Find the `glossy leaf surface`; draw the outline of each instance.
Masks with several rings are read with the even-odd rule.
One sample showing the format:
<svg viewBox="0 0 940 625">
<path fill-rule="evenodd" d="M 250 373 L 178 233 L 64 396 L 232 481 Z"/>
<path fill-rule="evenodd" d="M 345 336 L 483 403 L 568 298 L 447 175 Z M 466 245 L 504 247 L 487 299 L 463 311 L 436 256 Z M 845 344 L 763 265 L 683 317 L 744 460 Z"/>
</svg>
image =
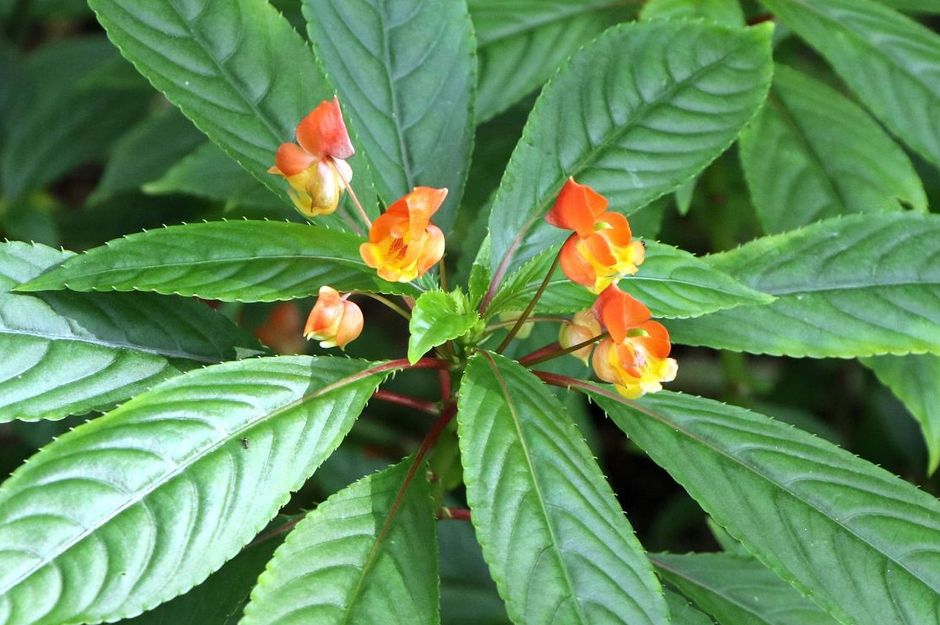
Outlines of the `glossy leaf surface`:
<svg viewBox="0 0 940 625">
<path fill-rule="evenodd" d="M 727 273 L 751 287 L 778 297 L 773 303 L 762 307 L 744 306 L 697 318 L 667 323 L 675 342 L 748 352 L 801 357 L 847 357 L 940 351 L 940 216 L 888 213 L 877 215 L 858 215 L 827 220 L 793 232 L 757 239 L 734 250 L 705 258 L 712 266 Z"/>
<path fill-rule="evenodd" d="M 746 122 L 755 114 L 766 94 L 771 75 L 770 28 L 758 27 L 742 31 L 709 24 L 660 20 L 614 27 L 575 55 L 543 91 L 532 112 L 494 198 L 489 225 L 492 249 L 491 268 L 513 269 L 546 247 L 563 241 L 566 233 L 545 223 L 544 218 L 569 175 L 609 198 L 611 209 L 630 214 L 660 196 L 677 189 L 728 147 Z"/>
<path fill-rule="evenodd" d="M 469 166 L 473 137 L 473 106 L 476 70 L 472 27 L 465 2 L 452 0 L 303 0 L 310 38 L 324 67 L 344 104 L 344 109 L 368 159 L 379 196 L 387 206 L 419 185 L 449 189 L 449 195 L 435 221 L 446 231 L 453 222 Z"/>
<path fill-rule="evenodd" d="M 320 286 L 328 285 L 342 291 L 417 293 L 411 284 L 390 283 L 378 278 L 373 270 L 365 265 L 359 254 L 360 238 L 350 234 L 302 224 L 246 220 L 180 225 L 131 235 L 73 257 L 69 261 L 21 287 L 19 291 L 36 291 L 68 288 L 77 291 L 150 291 L 228 301 L 271 301 L 306 297 L 316 294 Z"/>
<path fill-rule="evenodd" d="M 297 524 L 260 578 L 240 625 L 299 625 L 310 623 L 321 625 L 342 625 L 354 623 L 379 623 L 390 625 L 431 625 L 439 622 L 438 570 L 434 512 L 427 480 L 418 475 L 399 501 L 396 496 L 408 472 L 410 459 L 396 466 L 371 475 L 336 493 Z"/>
<path fill-rule="evenodd" d="M 820 219 L 848 213 L 899 211 L 904 203 L 920 211 L 926 211 L 927 200 L 922 184 L 907 155 L 863 110 L 839 93 L 820 82 L 779 64 L 775 70 L 773 88 L 761 114 L 741 135 L 741 159 L 753 200 L 765 231 L 775 233 L 806 225 Z"/>
<path fill-rule="evenodd" d="M 199 302 L 175 301 L 152 295 L 55 293 L 31 295 L 10 293 L 12 287 L 73 256 L 44 246 L 11 242 L 0 244 L 0 369 L 0 421 L 54 419 L 108 407 L 190 367 L 236 358 L 238 348 L 253 350 L 261 347 L 226 319 Z"/>
<path fill-rule="evenodd" d="M 722 24 L 730 26 L 743 26 L 745 21 L 743 12 L 738 0 L 649 0 L 643 7 L 640 14 L 641 19 L 686 19 L 703 18 Z"/>
<path fill-rule="evenodd" d="M 940 622 L 940 501 L 882 469 L 816 437 L 762 415 L 710 400 L 663 391 L 636 402 L 626 401 L 611 389 L 586 385 L 591 395 L 622 430 L 658 464 L 666 469 L 714 519 L 776 573 L 841 621 L 865 625 L 933 625 Z"/>
<path fill-rule="evenodd" d="M 500 356 L 484 352 L 472 358 L 461 383 L 458 420 L 462 464 L 473 523 L 485 557 L 514 624 L 538 625 L 563 622 L 573 624 L 665 624 L 669 622 L 662 592 L 646 558 L 614 496 L 579 432 L 568 418 L 559 402 L 537 378 L 517 363 Z"/>
<path fill-rule="evenodd" d="M 440 291 L 431 291 L 421 295 L 416 301 L 409 324 L 410 333 L 408 351 L 408 359 L 413 363 L 433 348 L 467 333 L 478 321 L 477 313 L 469 310 L 469 305 L 462 293 L 447 293 Z"/>
<path fill-rule="evenodd" d="M 761 0 L 781 22 L 792 29 L 825 57 L 839 75 L 877 117 L 907 144 L 936 165 L 940 165 L 940 119 L 936 114 L 937 102 L 940 98 L 940 83 L 935 79 L 940 67 L 940 36 L 913 20 L 872 0 Z"/>
<path fill-rule="evenodd" d="M 0 620 L 4 625 L 93 623 L 133 616 L 189 590 L 231 558 L 270 520 L 289 497 L 340 443 L 389 367 L 343 358 L 281 357 L 225 363 L 177 377 L 137 397 L 104 416 L 79 427 L 44 448 L 0 487 Z"/>
</svg>

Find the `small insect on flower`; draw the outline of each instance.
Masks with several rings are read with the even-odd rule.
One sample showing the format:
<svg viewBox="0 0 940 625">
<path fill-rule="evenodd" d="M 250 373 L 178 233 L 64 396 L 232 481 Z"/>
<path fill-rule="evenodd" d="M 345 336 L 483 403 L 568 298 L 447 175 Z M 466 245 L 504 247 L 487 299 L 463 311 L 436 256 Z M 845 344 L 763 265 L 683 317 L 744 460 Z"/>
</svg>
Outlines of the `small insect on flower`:
<svg viewBox="0 0 940 625">
<path fill-rule="evenodd" d="M 349 294 L 342 295 L 330 286 L 322 286 L 319 291 L 319 296 L 308 318 L 304 331 L 304 336 L 309 340 L 318 340 L 323 348 L 339 347 L 343 350 L 346 345 L 354 340 L 361 334 L 364 322 L 362 312 L 358 305 L 348 300 Z"/>
<path fill-rule="evenodd" d="M 569 177 L 546 218 L 547 222 L 557 227 L 574 231 L 565 242 L 560 253 L 560 263 L 562 270 L 569 279 L 590 289 L 595 293 L 599 293 L 622 277 L 636 273 L 645 256 L 645 247 L 642 242 L 633 240 L 628 220 L 621 214 L 607 211 L 608 201 L 589 186 L 579 184 Z"/>
<path fill-rule="evenodd" d="M 594 310 L 611 337 L 601 342 L 595 350 L 592 360 L 594 371 L 600 379 L 614 384 L 618 392 L 628 398 L 635 399 L 646 393 L 656 392 L 662 389 L 662 383 L 674 380 L 678 369 L 677 361 L 669 357 L 671 347 L 668 330 L 659 323 L 650 319 L 650 311 L 641 303 L 612 284 L 604 291 L 595 303 Z"/>
<path fill-rule="evenodd" d="M 431 217 L 437 212 L 447 195 L 447 188 L 439 189 L 417 186 L 414 190 L 392 204 L 371 226 L 368 242 L 361 245 L 360 254 L 367 265 L 375 269 L 381 278 L 394 282 L 409 282 L 423 275 L 443 257 L 445 246 L 444 236 L 441 230 L 430 222 Z"/>
<path fill-rule="evenodd" d="M 323 101 L 299 123 L 296 129 L 297 143 L 284 143 L 276 150 L 275 165 L 267 171 L 285 178 L 290 186 L 290 196 L 297 209 L 309 218 L 332 214 L 338 206 L 344 190 L 352 178 L 352 171 L 346 161 L 355 154 L 342 115 L 338 99 L 334 97 L 332 101 Z"/>
</svg>

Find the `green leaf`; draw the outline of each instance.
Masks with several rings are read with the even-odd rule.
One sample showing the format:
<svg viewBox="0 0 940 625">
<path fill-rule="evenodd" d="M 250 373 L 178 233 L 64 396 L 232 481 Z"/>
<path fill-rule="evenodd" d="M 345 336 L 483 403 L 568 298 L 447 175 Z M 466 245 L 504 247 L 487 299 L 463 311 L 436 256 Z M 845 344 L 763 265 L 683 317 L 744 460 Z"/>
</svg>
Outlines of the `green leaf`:
<svg viewBox="0 0 940 625">
<path fill-rule="evenodd" d="M 927 200 L 922 184 L 908 156 L 862 109 L 826 85 L 785 66 L 777 65 L 773 87 L 761 115 L 740 135 L 741 160 L 753 200 L 765 231 L 773 233 L 799 227 L 820 219 L 848 213 L 899 211 L 904 202 L 919 211 L 926 211 Z"/>
<path fill-rule="evenodd" d="M 417 294 L 416 288 L 409 284 L 389 283 L 379 278 L 359 257 L 360 239 L 354 235 L 303 224 L 245 220 L 180 225 L 130 235 L 71 258 L 66 262 L 16 289 L 21 292 L 65 289 L 80 291 L 150 291 L 226 301 L 274 301 L 312 296 L 325 284 L 340 290 Z"/>
<path fill-rule="evenodd" d="M 418 186 L 447 187 L 450 194 L 435 219 L 446 232 L 453 222 L 469 166 L 473 140 L 473 106 L 476 72 L 472 27 L 465 2 L 452 0 L 347 0 L 341 3 L 330 0 L 304 0 L 303 7 L 308 23 L 308 33 L 319 58 L 341 98 L 345 110 L 371 164 L 378 195 L 387 206 Z"/>
<path fill-rule="evenodd" d="M 118 194 L 136 191 L 145 184 L 158 178 L 180 159 L 187 155 L 204 140 L 204 136 L 183 116 L 175 109 L 169 107 L 150 117 L 127 132 L 116 142 L 102 177 L 88 202 L 95 205 Z"/>
<path fill-rule="evenodd" d="M 43 449 L 0 487 L 0 620 L 6 625 L 59 625 L 63 623 L 93 623 L 131 617 L 189 590 L 235 555 L 266 523 L 340 443 L 378 384 L 393 367 L 342 358 L 297 357 L 244 360 L 216 365 L 169 380 L 102 417 L 78 427 Z"/>
<path fill-rule="evenodd" d="M 661 20 L 613 27 L 577 54 L 544 89 L 533 110 L 496 193 L 489 224 L 492 249 L 491 264 L 498 278 L 549 246 L 561 242 L 568 233 L 547 224 L 543 219 L 569 175 L 609 198 L 612 209 L 629 214 L 685 183 L 729 146 L 745 123 L 756 113 L 767 92 L 771 77 L 770 43 L 771 27 L 762 26 L 741 31 L 710 24 Z"/>
<path fill-rule="evenodd" d="M 437 532 L 440 555 L 441 615 L 445 625 L 506 625 L 510 623 L 502 600 L 491 577 L 471 523 L 438 523 Z"/>
<path fill-rule="evenodd" d="M 703 610 L 718 620 L 719 625 L 839 625 L 833 618 L 775 575 L 754 558 L 714 553 L 677 555 L 669 554 L 653 554 L 650 558 L 662 578 L 692 600 Z"/>
<path fill-rule="evenodd" d="M 237 625 L 253 588 L 280 541 L 275 538 L 268 538 L 248 547 L 204 582 L 187 593 L 135 618 L 119 621 L 121 625 Z"/>
<path fill-rule="evenodd" d="M 883 4 L 892 7 L 896 9 L 914 12 L 931 13 L 940 13 L 940 4 L 935 0 L 878 0 Z"/>
<path fill-rule="evenodd" d="M 285 625 L 289 623 L 315 623 L 322 625 L 361 623 L 404 625 L 439 623 L 438 570 L 434 512 L 428 484 L 423 475 L 414 480 L 399 500 L 397 495 L 412 462 L 407 461 L 367 477 L 336 493 L 299 523 L 276 553 L 252 595 L 240 625 Z"/>
<path fill-rule="evenodd" d="M 513 361 L 483 351 L 469 361 L 459 392 L 458 428 L 468 503 L 484 555 L 514 623 L 533 625 L 553 623 L 580 624 L 620 623 L 632 625 L 668 623 L 667 610 L 659 585 L 642 550 L 591 453 L 558 401 L 535 376 Z"/>
<path fill-rule="evenodd" d="M 940 463 L 940 356 L 926 354 L 900 357 L 894 356 L 882 356 L 863 359 L 862 363 L 871 369 L 882 383 L 889 387 L 919 423 L 928 449 L 928 474 L 933 474 Z"/>
<path fill-rule="evenodd" d="M 745 22 L 744 15 L 738 0 L 649 0 L 643 7 L 640 14 L 641 19 L 647 20 L 659 18 L 676 19 L 704 18 L 728 26 L 744 26 Z"/>
<path fill-rule="evenodd" d="M 476 117 L 478 124 L 489 120 L 543 85 L 571 55 L 605 29 L 625 17 L 623 9 L 608 0 L 467 0 L 477 39 L 479 64 L 479 83 L 477 88 Z"/>
<path fill-rule="evenodd" d="M 823 440 L 759 414 L 709 400 L 664 391 L 635 402 L 625 400 L 613 390 L 584 383 L 591 395 L 622 430 L 658 464 L 666 469 L 713 518 L 778 575 L 832 614 L 838 621 L 860 625 L 933 625 L 940 622 L 940 578 L 937 565 L 940 559 L 940 504 L 935 498 L 895 476 Z"/>
<path fill-rule="evenodd" d="M 649 307 L 655 317 L 674 318 L 694 317 L 744 304 L 764 304 L 772 301 L 772 297 L 754 290 L 685 251 L 660 243 L 648 242 L 647 255 L 637 274 L 622 279 L 619 283 L 620 288 L 636 297 Z M 488 316 L 507 310 L 522 310 L 537 290 L 557 253 L 556 247 L 537 256 L 505 280 L 487 310 Z M 591 307 L 597 296 L 571 281 L 557 269 L 536 308 L 536 312 L 549 313 L 569 313 Z"/>
<path fill-rule="evenodd" d="M 0 160 L 3 192 L 7 202 L 16 203 L 32 190 L 53 181 L 68 170 L 83 163 L 103 160 L 103 155 L 117 138 L 145 114 L 150 93 L 146 89 L 101 87 L 95 79 L 103 69 L 115 66 L 120 60 L 103 37 L 87 37 L 62 42 L 42 48 L 24 62 L 23 75 L 28 76 L 33 84 L 21 90 L 13 114 L 16 121 L 12 123 Z"/>
<path fill-rule="evenodd" d="M 256 0 L 209 0 L 195 4 L 182 0 L 88 0 L 112 41 L 143 75 L 234 160 L 287 201 L 287 182 L 267 173 L 280 143 L 293 140 L 296 125 L 317 103 L 334 95 L 318 67 L 314 56 L 302 38 L 271 4 Z M 356 179 L 369 180 L 362 159 L 351 160 Z M 371 204 L 371 189 L 357 184 L 358 193 L 367 207 Z"/>
<path fill-rule="evenodd" d="M 665 594 L 671 617 L 671 623 L 674 625 L 714 625 L 712 620 L 707 616 L 694 607 L 692 607 L 686 599 L 674 591 L 667 588 Z"/>
<path fill-rule="evenodd" d="M 911 19 L 872 0 L 828 0 L 824 2 L 803 0 L 761 0 L 777 18 L 822 54 L 837 73 L 879 119 L 895 134 L 911 147 L 936 165 L 940 165 L 940 122 L 936 114 L 937 102 L 940 98 L 940 83 L 932 78 L 940 69 L 940 36 Z"/>
<path fill-rule="evenodd" d="M 416 300 L 409 324 L 410 337 L 408 347 L 408 359 L 413 364 L 433 348 L 464 335 L 474 327 L 480 318 L 470 308 L 465 295 L 458 292 L 446 293 L 442 291 L 431 291 L 423 294 Z"/>
<path fill-rule="evenodd" d="M 675 342 L 755 353 L 801 357 L 843 357 L 932 352 L 940 352 L 940 216 L 886 213 L 833 218 L 789 233 L 760 238 L 731 251 L 705 258 L 711 265 L 757 290 L 777 296 L 776 300 L 767 306 L 742 306 L 693 319 L 666 323 Z"/>
<path fill-rule="evenodd" d="M 55 293 L 38 296 L 9 293 L 12 287 L 69 258 L 71 254 L 38 245 L 12 242 L 0 244 L 0 354 L 0 421 L 54 419 L 109 407 L 188 367 L 235 358 L 238 351 L 260 347 L 225 318 L 197 301 L 172 301 L 153 295 Z"/>
<path fill-rule="evenodd" d="M 690 210 L 696 186 L 697 187 L 698 177 L 691 179 L 676 190 L 675 195 L 676 206 L 679 215 L 683 216 L 687 215 Z"/>
</svg>

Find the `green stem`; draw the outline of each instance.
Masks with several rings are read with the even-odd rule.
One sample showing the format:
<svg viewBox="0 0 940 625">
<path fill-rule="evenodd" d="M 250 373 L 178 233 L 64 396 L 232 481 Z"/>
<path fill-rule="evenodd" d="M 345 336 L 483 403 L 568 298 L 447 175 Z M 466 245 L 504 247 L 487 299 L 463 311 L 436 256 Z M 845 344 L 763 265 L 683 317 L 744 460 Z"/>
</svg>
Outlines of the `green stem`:
<svg viewBox="0 0 940 625">
<path fill-rule="evenodd" d="M 535 307 L 548 285 L 552 276 L 559 264 L 560 260 L 560 250 L 551 265 L 538 289 L 523 312 L 502 342 L 496 349 L 496 353 L 502 353 L 520 330 Z"/>
</svg>

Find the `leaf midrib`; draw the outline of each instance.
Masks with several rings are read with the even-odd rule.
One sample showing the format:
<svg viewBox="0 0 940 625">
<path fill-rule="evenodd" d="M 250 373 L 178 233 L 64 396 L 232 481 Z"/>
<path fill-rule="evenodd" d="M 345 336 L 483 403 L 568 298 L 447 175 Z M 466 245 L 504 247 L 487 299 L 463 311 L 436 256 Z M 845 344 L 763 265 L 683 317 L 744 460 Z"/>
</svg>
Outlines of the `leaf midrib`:
<svg viewBox="0 0 940 625">
<path fill-rule="evenodd" d="M 285 260 L 315 260 L 348 265 L 358 269 L 367 267 L 364 263 L 348 258 L 310 254 L 281 254 L 277 255 L 261 255 L 230 257 L 222 259 L 209 259 L 151 264 L 145 264 L 123 267 L 115 267 L 83 273 L 69 273 L 68 281 L 85 279 L 117 273 L 140 271 L 198 265 L 203 266 L 221 265 L 235 263 L 246 263 L 254 261 Z M 13 289 L 14 292 L 31 292 L 50 289 L 44 284 L 59 271 L 55 269 L 45 276 L 41 275 Z M 73 258 L 85 261 L 93 255 L 92 251 L 88 255 Z M 40 288 L 32 289 L 22 288 L 38 284 Z M 64 280 L 52 283 L 64 286 Z M 63 264 L 63 270 L 68 269 Z"/>
<path fill-rule="evenodd" d="M 544 495 L 533 464 L 528 444 L 524 436 L 519 418 L 507 384 L 493 357 L 490 353 L 484 351 L 480 354 L 486 359 L 488 367 L 490 368 L 508 407 L 528 471 L 551 542 L 552 551 L 561 570 L 568 592 L 568 596 L 572 598 L 580 623 L 584 624 L 589 623 L 586 619 L 569 573 L 561 554 L 560 543 L 556 535 L 554 526 L 546 508 Z"/>
<path fill-rule="evenodd" d="M 785 493 L 839 527 L 844 529 L 847 534 L 872 551 L 895 564 L 923 586 L 932 592 L 937 592 L 928 582 L 922 579 L 892 555 L 878 549 L 871 543 L 852 529 L 825 512 L 816 505 L 759 470 L 758 468 L 732 455 L 727 451 L 715 446 L 708 441 L 694 434 L 678 423 L 630 400 L 626 400 L 599 386 L 585 382 L 584 385 L 575 388 L 598 394 L 654 419 L 664 426 L 682 434 L 704 447 L 749 471 L 778 490 Z"/>
<path fill-rule="evenodd" d="M 535 223 L 546 213 L 549 205 L 554 202 L 557 192 L 566 178 L 579 176 L 583 171 L 615 142 L 635 129 L 641 119 L 645 119 L 652 110 L 663 105 L 664 101 L 672 98 L 679 92 L 687 88 L 702 76 L 712 71 L 729 57 L 739 52 L 750 40 L 746 40 L 709 64 L 701 67 L 682 80 L 674 83 L 659 94 L 655 101 L 646 101 L 634 110 L 631 118 L 621 126 L 612 128 L 602 141 L 594 146 L 569 169 L 567 177 L 564 172 L 561 173 L 561 181 L 556 180 L 549 188 L 556 192 L 546 194 L 536 205 L 531 217 L 522 225 L 519 232 L 510 242 L 500 259 L 499 266 L 507 266 Z M 500 206 L 502 185 L 502 179 L 494 197 L 491 214 Z M 551 82 L 544 87 L 533 111 L 540 110 L 539 104 L 553 83 Z M 511 156 L 507 172 L 514 162 Z M 524 128 L 522 141 L 527 136 Z"/>
<path fill-rule="evenodd" d="M 167 483 L 234 440 L 264 421 L 274 419 L 283 413 L 320 398 L 335 390 L 341 389 L 383 371 L 383 365 L 377 365 L 348 376 L 288 403 L 270 412 L 265 412 L 250 420 L 221 439 L 186 459 L 171 470 L 155 480 L 148 486 L 115 509 L 93 527 L 85 528 L 76 536 L 49 552 L 55 555 L 43 558 L 10 583 L 6 588 L 0 588 L 0 595 L 6 594 L 44 567 L 99 530 L 106 526 L 121 514 L 151 495 Z"/>
</svg>

